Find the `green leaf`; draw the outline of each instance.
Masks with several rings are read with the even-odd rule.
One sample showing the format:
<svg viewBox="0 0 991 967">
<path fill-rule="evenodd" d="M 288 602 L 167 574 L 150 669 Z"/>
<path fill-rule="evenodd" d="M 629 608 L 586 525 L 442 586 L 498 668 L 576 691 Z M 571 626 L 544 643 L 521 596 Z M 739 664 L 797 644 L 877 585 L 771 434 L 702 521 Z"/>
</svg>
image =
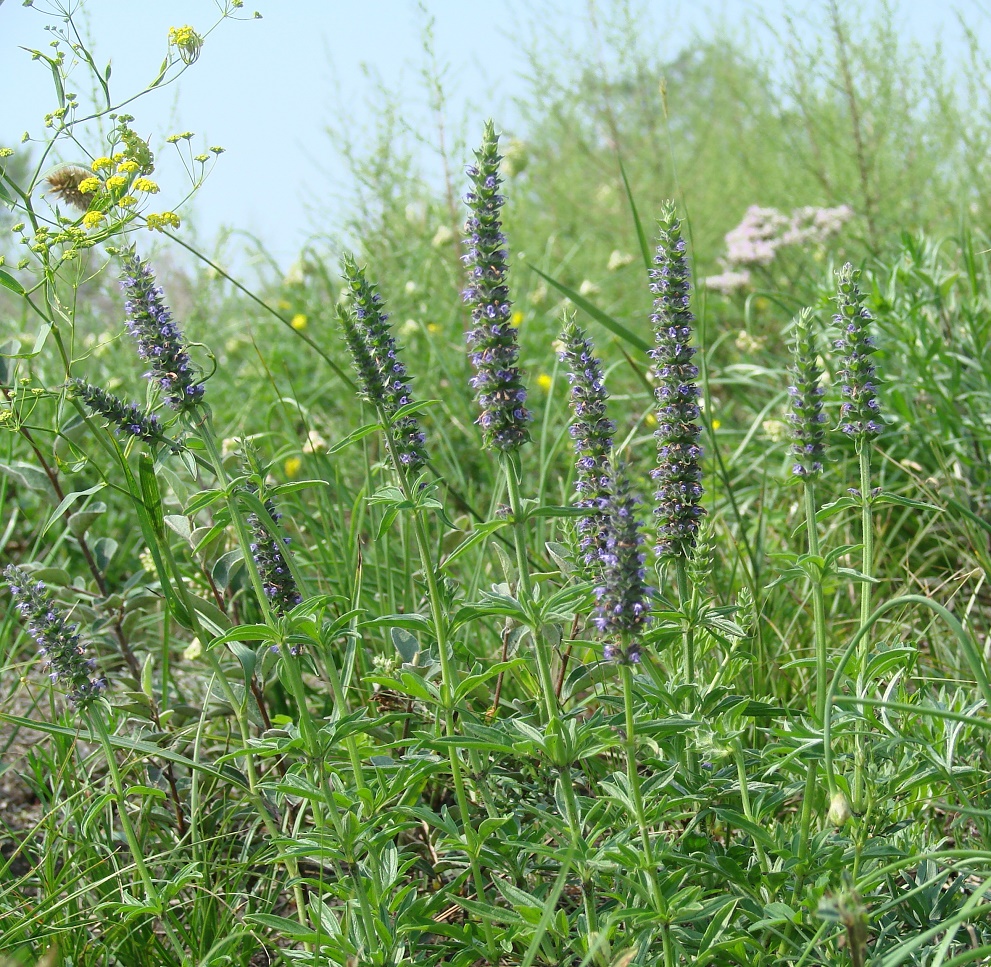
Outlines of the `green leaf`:
<svg viewBox="0 0 991 967">
<path fill-rule="evenodd" d="M 507 520 L 495 520 L 476 525 L 471 534 L 456 547 L 440 564 L 440 570 L 446 569 L 457 560 L 466 552 L 494 532 L 506 526 L 510 522 Z"/>
<path fill-rule="evenodd" d="M 243 553 L 239 547 L 222 555 L 215 563 L 212 570 L 212 575 L 214 582 L 220 590 L 225 591 L 229 589 L 233 575 L 239 566 L 243 564 Z"/>
<path fill-rule="evenodd" d="M 48 521 L 42 531 L 40 536 L 44 536 L 55 522 L 80 498 L 90 496 L 103 489 L 104 484 L 101 482 L 86 490 L 71 493 L 65 496 L 57 507 L 50 516 Z"/>
<path fill-rule="evenodd" d="M 644 265 L 648 273 L 653 269 L 653 254 L 639 215 L 629 180 L 621 158 L 619 158 L 619 165 L 626 195 L 636 230 Z"/>
<path fill-rule="evenodd" d="M 71 515 L 68 520 L 68 528 L 72 534 L 78 538 L 82 538 L 95 521 L 107 510 L 107 505 L 102 502 L 95 502 L 86 508 Z"/>
<path fill-rule="evenodd" d="M 184 509 L 184 515 L 188 517 L 194 516 L 200 511 L 210 506 L 224 496 L 224 491 L 219 489 L 211 489 L 198 494 Z"/>
<path fill-rule="evenodd" d="M 277 642 L 281 639 L 277 631 L 264 624 L 250 624 L 248 625 L 240 625 L 215 638 L 209 643 L 209 647 L 213 648 L 226 643 L 237 641 L 266 641 Z"/>
<path fill-rule="evenodd" d="M 276 915 L 266 914 L 248 914 L 243 917 L 243 921 L 265 927 L 302 943 L 315 942 L 326 937 L 324 933 L 319 934 L 310 927 L 301 925 L 298 921 Z"/>
<path fill-rule="evenodd" d="M 333 455 L 343 450 L 373 433 L 381 429 L 380 424 L 375 423 L 364 425 L 355 430 L 339 442 L 327 449 L 327 455 Z"/>
<path fill-rule="evenodd" d="M 399 627 L 391 627 L 390 633 L 393 643 L 404 663 L 413 664 L 420 650 L 419 642 L 414 636 L 404 629 Z"/>
<path fill-rule="evenodd" d="M 118 548 L 118 543 L 114 538 L 108 537 L 101 537 L 94 543 L 93 548 L 94 557 L 97 565 L 100 571 L 105 573 L 111 562 Z"/>
<path fill-rule="evenodd" d="M 19 282 L 5 271 L 0 270 L 0 285 L 15 293 L 17 295 L 25 295 L 25 290 Z"/>
<path fill-rule="evenodd" d="M 528 262 L 530 268 L 561 292 L 577 306 L 621 339 L 645 353 L 652 348 L 650 344 L 572 289 L 557 281 Z"/>
<path fill-rule="evenodd" d="M 504 662 L 499 662 L 480 673 L 467 676 L 459 685 L 455 693 L 454 702 L 458 703 L 472 691 L 485 682 L 505 671 L 525 663 L 523 657 Z"/>
<path fill-rule="evenodd" d="M 0 463 L 0 473 L 4 474 L 26 489 L 36 492 L 55 496 L 49 477 L 44 472 L 33 465 L 22 461 L 16 461 L 11 464 Z"/>
</svg>

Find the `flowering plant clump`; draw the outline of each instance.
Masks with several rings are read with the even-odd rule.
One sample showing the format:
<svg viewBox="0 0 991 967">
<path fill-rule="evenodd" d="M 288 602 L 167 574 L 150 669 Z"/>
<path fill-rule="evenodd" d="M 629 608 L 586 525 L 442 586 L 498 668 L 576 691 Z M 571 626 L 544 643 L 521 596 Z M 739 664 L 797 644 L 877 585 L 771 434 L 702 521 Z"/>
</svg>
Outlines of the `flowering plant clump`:
<svg viewBox="0 0 991 967">
<path fill-rule="evenodd" d="M 124 276 L 121 283 L 126 299 L 127 328 L 137 342 L 139 355 L 152 366 L 145 376 L 160 386 L 165 392 L 165 402 L 173 409 L 183 412 L 191 410 L 203 400 L 204 387 L 197 379 L 197 373 L 190 360 L 180 327 L 173 321 L 171 312 L 162 299 L 163 291 L 156 283 L 154 275 L 144 261 L 133 254 L 126 259 Z"/>
<path fill-rule="evenodd" d="M 73 392 L 89 408 L 105 418 L 115 427 L 118 434 L 122 432 L 149 442 L 164 443 L 175 449 L 174 442 L 165 437 L 158 419 L 156 415 L 144 413 L 136 402 L 126 402 L 110 392 L 79 379 L 73 379 L 70 385 Z"/>
<path fill-rule="evenodd" d="M 644 541 L 636 511 L 638 500 L 630 491 L 627 477 L 620 467 L 615 476 L 612 491 L 604 500 L 602 508 L 603 536 L 600 554 L 601 567 L 599 585 L 595 587 L 596 605 L 592 620 L 599 632 L 608 639 L 604 652 L 605 659 L 628 664 L 639 663 L 641 655 L 640 637 L 649 620 L 649 600 L 652 590 L 646 583 L 645 555 L 641 548 Z"/>
<path fill-rule="evenodd" d="M 568 367 L 568 379 L 571 386 L 571 405 L 573 416 L 569 429 L 576 457 L 576 489 L 579 495 L 578 506 L 589 511 L 589 516 L 578 518 L 579 552 L 589 574 L 596 575 L 601 571 L 601 554 L 605 546 L 605 533 L 603 515 L 612 488 L 610 460 L 615 423 L 606 417 L 607 394 L 600 360 L 594 356 L 594 348 L 585 331 L 573 321 L 566 326 L 561 338 L 563 345 L 559 355 Z"/>
<path fill-rule="evenodd" d="M 81 711 L 91 705 L 107 687 L 106 679 L 92 675 L 96 666 L 95 659 L 87 656 L 85 647 L 77 633 L 77 625 L 69 622 L 54 601 L 43 582 L 33 581 L 27 571 L 10 564 L 3 573 L 12 594 L 15 607 L 39 647 L 39 653 L 44 657 L 52 683 L 62 683 L 67 689 L 70 702 Z"/>
<path fill-rule="evenodd" d="M 246 517 L 252 533 L 250 549 L 271 608 L 276 614 L 283 615 L 301 602 L 302 598 L 286 558 L 284 547 L 292 540 L 288 536 L 278 539 L 273 536 L 257 514 L 253 513 Z M 282 515 L 277 511 L 271 499 L 265 501 L 265 507 L 273 522 L 278 523 Z"/>
<path fill-rule="evenodd" d="M 804 246 L 821 246 L 840 232 L 843 227 L 853 216 L 853 210 L 849 206 L 825 207 L 806 206 L 794 209 L 789 216 L 774 208 L 753 205 L 747 209 L 740 223 L 725 235 L 726 252 L 721 261 L 724 267 L 723 273 L 707 277 L 704 281 L 706 287 L 725 295 L 750 287 L 753 269 L 767 269 L 775 260 L 782 249 Z"/>
<path fill-rule="evenodd" d="M 692 361 L 696 351 L 691 345 L 693 316 L 690 307 L 691 282 L 685 243 L 674 207 L 668 204 L 659 221 L 659 242 L 651 274 L 651 290 L 656 296 L 651 317 L 657 345 L 651 351 L 658 383 L 655 394 L 658 405 L 658 428 L 655 433 L 658 447 L 658 463 L 651 476 L 658 482 L 655 511 L 659 523 L 656 550 L 661 557 L 690 557 L 700 520 L 705 512 L 699 503 L 703 494 L 700 444 L 698 368 Z"/>
<path fill-rule="evenodd" d="M 841 407 L 841 429 L 845 434 L 860 439 L 881 433 L 884 427 L 876 394 L 878 378 L 871 357 L 876 351 L 876 342 L 869 332 L 873 317 L 864 304 L 864 297 L 857 282 L 860 272 L 847 262 L 837 273 L 837 287 L 835 323 L 843 334 L 835 342 L 835 347 L 842 355 L 842 369 L 838 372 L 845 400 Z"/>
<path fill-rule="evenodd" d="M 413 402 L 410 380 L 405 366 L 399 357 L 397 348 L 380 295 L 351 255 L 345 255 L 341 262 L 351 301 L 351 317 L 343 320 L 345 336 L 366 400 L 384 411 L 390 421 L 389 436 L 399 461 L 415 475 L 426 463 L 425 437 L 414 415 L 395 416 L 401 408 Z"/>
<path fill-rule="evenodd" d="M 464 292 L 464 301 L 470 305 L 474 327 L 467 334 L 469 357 L 476 372 L 470 383 L 481 411 L 478 423 L 482 428 L 486 445 L 505 451 L 517 449 L 530 438 L 527 428 L 532 416 L 524 405 L 527 395 L 517 360 L 519 352 L 516 330 L 511 324 L 512 307 L 507 288 L 508 258 L 500 215 L 504 199 L 500 192 L 498 140 L 490 120 L 485 126 L 481 149 L 475 152 L 476 163 L 466 168 L 473 188 L 464 196 L 469 209 L 463 260 L 468 268 L 469 283 Z"/>
<path fill-rule="evenodd" d="M 821 474 L 823 467 L 824 444 L 826 415 L 822 412 L 822 399 L 824 390 L 820 383 L 822 371 L 818 364 L 818 354 L 811 310 L 803 310 L 796 319 L 792 372 L 793 385 L 788 387 L 792 412 L 790 416 L 794 439 L 792 448 L 797 460 L 793 467 L 793 474 L 802 477 L 815 477 Z"/>
</svg>

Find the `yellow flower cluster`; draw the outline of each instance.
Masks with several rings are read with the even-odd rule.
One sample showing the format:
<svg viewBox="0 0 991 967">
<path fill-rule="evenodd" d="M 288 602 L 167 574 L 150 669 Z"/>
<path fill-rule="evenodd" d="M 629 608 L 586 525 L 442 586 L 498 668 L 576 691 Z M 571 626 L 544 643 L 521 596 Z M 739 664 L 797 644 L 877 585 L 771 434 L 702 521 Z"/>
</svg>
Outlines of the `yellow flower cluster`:
<svg viewBox="0 0 991 967">
<path fill-rule="evenodd" d="M 139 177 L 134 181 L 133 190 L 144 192 L 150 194 L 154 194 L 158 193 L 160 189 L 156 182 L 149 178 L 145 177 Z"/>
<path fill-rule="evenodd" d="M 140 165 L 132 159 L 126 159 L 118 164 L 117 169 L 119 173 L 127 175 L 137 173 L 140 169 Z"/>
<path fill-rule="evenodd" d="M 121 175 L 114 175 L 106 179 L 105 188 L 109 191 L 114 191 L 125 188 L 127 185 L 127 178 Z"/>
<path fill-rule="evenodd" d="M 98 227 L 104 220 L 104 214 L 98 211 L 92 211 L 85 214 L 82 219 L 82 223 L 85 228 L 90 229 Z"/>
<path fill-rule="evenodd" d="M 178 229 L 180 226 L 180 218 L 176 213 L 169 211 L 159 213 L 149 213 L 146 217 L 146 222 L 148 229 L 162 231 L 166 228 Z"/>
<path fill-rule="evenodd" d="M 91 165 L 93 171 L 98 172 L 104 169 L 108 169 L 114 167 L 114 161 L 108 157 L 101 157 L 94 160 Z"/>
<path fill-rule="evenodd" d="M 94 193 L 100 190 L 102 184 L 99 178 L 92 176 L 84 179 L 78 184 L 77 189 L 80 192 L 84 194 L 89 194 Z"/>
</svg>

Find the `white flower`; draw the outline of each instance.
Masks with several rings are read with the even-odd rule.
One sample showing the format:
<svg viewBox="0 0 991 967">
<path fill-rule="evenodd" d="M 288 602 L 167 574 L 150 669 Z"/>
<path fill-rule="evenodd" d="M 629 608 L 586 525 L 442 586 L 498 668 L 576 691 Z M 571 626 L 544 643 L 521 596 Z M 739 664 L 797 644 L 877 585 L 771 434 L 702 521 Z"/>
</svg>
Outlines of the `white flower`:
<svg viewBox="0 0 991 967">
<path fill-rule="evenodd" d="M 302 449 L 303 454 L 313 454 L 323 452 L 327 450 L 327 442 L 317 430 L 310 430 L 307 436 L 307 440 Z"/>
<path fill-rule="evenodd" d="M 437 229 L 431 241 L 432 247 L 439 248 L 451 242 L 454 238 L 454 233 L 446 225 L 440 225 Z"/>
<path fill-rule="evenodd" d="M 579 288 L 579 294 L 583 296 L 593 295 L 601 291 L 595 283 L 588 279 L 584 279 Z"/>
<path fill-rule="evenodd" d="M 609 258 L 607 266 L 608 271 L 615 271 L 630 264 L 634 261 L 634 257 L 630 254 L 619 251 L 614 249 Z"/>
</svg>

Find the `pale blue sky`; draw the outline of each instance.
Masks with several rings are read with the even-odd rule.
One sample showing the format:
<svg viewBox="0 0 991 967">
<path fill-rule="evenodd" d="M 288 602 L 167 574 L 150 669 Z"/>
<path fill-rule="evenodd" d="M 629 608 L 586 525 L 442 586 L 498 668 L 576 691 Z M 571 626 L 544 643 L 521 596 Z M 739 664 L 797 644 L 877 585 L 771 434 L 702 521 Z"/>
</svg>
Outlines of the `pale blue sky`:
<svg viewBox="0 0 991 967">
<path fill-rule="evenodd" d="M 224 23 L 209 37 L 199 61 L 175 85 L 149 95 L 127 109 L 137 116 L 136 129 L 154 138 L 164 199 L 181 196 L 183 183 L 159 139 L 174 131 L 195 130 L 198 150 L 218 143 L 228 150 L 195 201 L 195 221 L 207 239 L 224 224 L 256 233 L 285 268 L 318 225 L 309 207 L 317 199 L 332 221 L 348 179 L 324 129 L 344 109 L 360 118 L 374 102 L 374 84 L 361 65 L 369 64 L 389 88 L 401 91 L 406 115 L 412 123 L 430 124 L 419 72 L 423 64 L 421 33 L 424 17 L 413 0 L 246 0 L 245 14 L 258 8 L 264 19 Z M 436 21 L 436 54 L 447 70 L 452 117 L 478 129 L 487 115 L 511 130 L 517 117 L 512 101 L 526 93 L 524 43 L 541 24 L 555 33 L 584 31 L 587 0 L 494 3 L 489 0 L 422 0 Z M 154 74 L 165 52 L 168 27 L 188 24 L 203 32 L 218 16 L 214 0 L 174 0 L 139 3 L 129 0 L 88 0 L 82 6 L 95 46 L 97 63 L 113 62 L 112 90 L 118 97 L 139 90 Z M 16 148 L 22 131 L 43 134 L 42 116 L 54 106 L 50 74 L 19 47 L 48 48 L 42 11 L 52 0 L 37 0 L 33 10 L 17 0 L 0 1 L 0 90 L 5 91 L 0 126 L 0 143 Z M 708 4 L 646 0 L 653 24 L 646 29 L 658 38 L 662 54 L 672 54 L 696 32 L 706 33 L 715 19 L 753 26 L 760 15 L 774 23 L 786 5 L 782 0 L 725 0 Z M 991 35 L 991 18 L 981 0 L 947 4 L 907 0 L 897 6 L 906 36 L 928 45 L 941 35 L 950 51 L 960 47 L 956 10 L 984 37 Z M 856 4 L 859 10 L 875 8 L 876 3 Z M 79 96 L 85 98 L 89 88 L 80 82 Z"/>
</svg>

